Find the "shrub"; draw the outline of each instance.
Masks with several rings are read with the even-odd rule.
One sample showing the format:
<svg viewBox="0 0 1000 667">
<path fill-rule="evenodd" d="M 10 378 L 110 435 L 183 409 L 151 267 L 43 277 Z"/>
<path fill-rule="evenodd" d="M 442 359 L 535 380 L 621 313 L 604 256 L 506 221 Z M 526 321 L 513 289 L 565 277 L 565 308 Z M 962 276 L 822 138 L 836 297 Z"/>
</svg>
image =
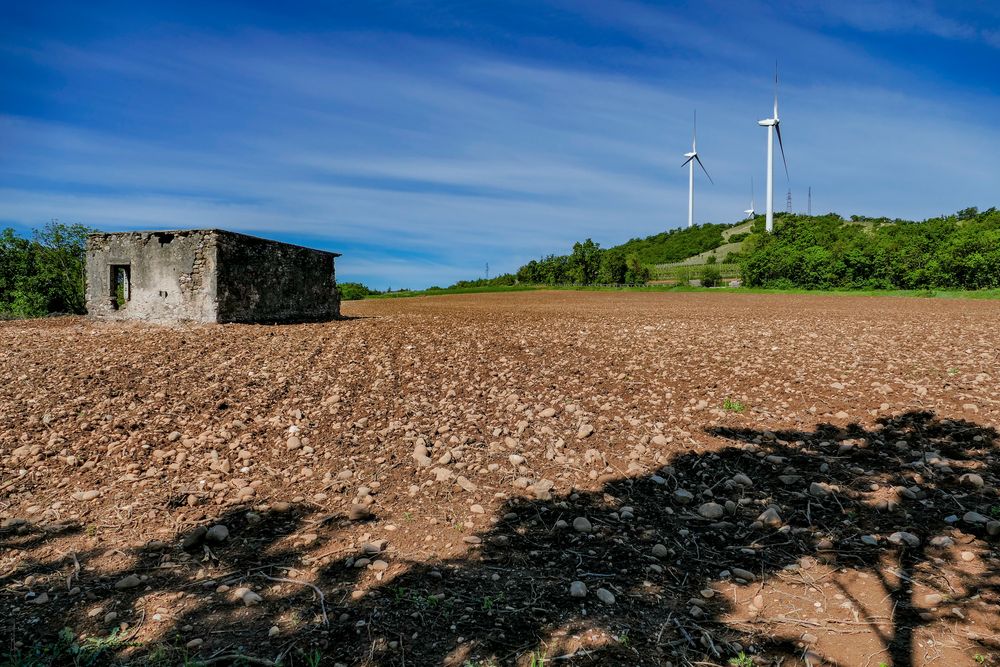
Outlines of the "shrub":
<svg viewBox="0 0 1000 667">
<path fill-rule="evenodd" d="M 34 232 L 30 240 L 16 236 L 12 229 L 0 231 L 0 315 L 8 317 L 36 317 L 54 313 L 66 313 L 81 314 L 85 312 L 85 239 L 92 230 L 80 224 L 66 225 L 54 220 Z"/>
<path fill-rule="evenodd" d="M 367 296 L 379 293 L 370 289 L 362 283 L 351 282 L 338 283 L 341 299 L 346 301 L 363 299 Z"/>
<path fill-rule="evenodd" d="M 703 287 L 714 287 L 719 285 L 721 281 L 721 274 L 718 268 L 712 265 L 707 265 L 702 269 L 701 282 Z"/>
</svg>

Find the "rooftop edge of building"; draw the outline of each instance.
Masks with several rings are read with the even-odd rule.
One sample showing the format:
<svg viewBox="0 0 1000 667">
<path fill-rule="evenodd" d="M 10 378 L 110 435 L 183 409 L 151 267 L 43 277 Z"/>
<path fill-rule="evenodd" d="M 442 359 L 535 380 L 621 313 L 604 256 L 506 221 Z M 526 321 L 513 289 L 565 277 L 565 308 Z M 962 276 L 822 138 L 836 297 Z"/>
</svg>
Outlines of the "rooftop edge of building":
<svg viewBox="0 0 1000 667">
<path fill-rule="evenodd" d="M 141 237 L 167 235 L 188 235 L 198 233 L 211 233 L 246 238 L 254 240 L 294 247 L 338 257 L 343 255 L 339 253 L 286 242 L 218 228 L 189 228 L 187 229 L 150 230 L 126 230 L 114 232 L 96 232 L 88 234 L 88 238 L 97 238 L 121 236 L 137 236 Z"/>
</svg>

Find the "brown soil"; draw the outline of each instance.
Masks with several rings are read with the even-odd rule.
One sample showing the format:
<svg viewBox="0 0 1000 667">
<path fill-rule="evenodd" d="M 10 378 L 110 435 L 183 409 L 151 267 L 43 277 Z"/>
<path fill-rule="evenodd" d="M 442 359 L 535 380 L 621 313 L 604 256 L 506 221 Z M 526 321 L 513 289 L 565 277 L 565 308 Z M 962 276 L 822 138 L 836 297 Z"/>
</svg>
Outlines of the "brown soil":
<svg viewBox="0 0 1000 667">
<path fill-rule="evenodd" d="M 997 664 L 1000 657 L 998 574 L 997 420 L 1000 413 L 1000 302 L 813 296 L 535 292 L 347 302 L 344 321 L 311 325 L 154 327 L 68 318 L 0 324 L 0 605 L 4 654 L 15 664 L 235 664 L 239 654 L 260 664 L 427 665 L 725 665 L 741 653 L 758 664 L 905 665 Z M 229 532 L 221 541 L 206 540 L 198 530 L 222 524 Z M 587 585 L 584 598 L 568 594 L 575 580 Z M 771 526 L 757 519 L 770 507 L 778 514 Z M 573 527 L 580 516 L 589 520 L 589 533 Z"/>
</svg>

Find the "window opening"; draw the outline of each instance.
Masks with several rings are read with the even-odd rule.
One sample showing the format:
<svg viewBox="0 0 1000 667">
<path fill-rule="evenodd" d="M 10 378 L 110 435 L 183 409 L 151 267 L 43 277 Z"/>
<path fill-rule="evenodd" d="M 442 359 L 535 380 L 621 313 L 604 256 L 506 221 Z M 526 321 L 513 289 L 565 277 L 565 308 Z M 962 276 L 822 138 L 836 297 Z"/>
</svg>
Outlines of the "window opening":
<svg viewBox="0 0 1000 667">
<path fill-rule="evenodd" d="M 131 286 L 130 265 L 111 265 L 110 293 L 112 309 L 118 310 L 125 307 L 131 296 Z"/>
</svg>

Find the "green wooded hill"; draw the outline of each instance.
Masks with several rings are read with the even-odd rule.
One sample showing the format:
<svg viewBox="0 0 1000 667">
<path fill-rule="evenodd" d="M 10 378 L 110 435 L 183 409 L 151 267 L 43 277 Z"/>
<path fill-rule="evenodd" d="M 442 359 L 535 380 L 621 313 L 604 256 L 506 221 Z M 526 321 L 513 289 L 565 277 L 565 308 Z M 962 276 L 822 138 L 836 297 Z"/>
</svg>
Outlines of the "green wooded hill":
<svg viewBox="0 0 1000 667">
<path fill-rule="evenodd" d="M 746 285 L 765 287 L 800 287 L 812 289 L 927 289 L 940 288 L 979 289 L 1000 287 L 1000 212 L 995 207 L 982 212 L 970 207 L 952 215 L 933 218 L 921 222 L 853 217 L 847 221 L 834 213 L 822 216 L 783 215 L 776 219 L 774 234 L 765 234 L 762 221 L 756 220 L 753 231 L 743 244 L 739 256 L 741 278 Z"/>
<path fill-rule="evenodd" d="M 764 216 L 734 224 L 709 224 L 669 231 L 604 249 L 590 239 L 575 244 L 568 255 L 550 255 L 530 262 L 516 271 L 517 282 L 535 284 L 596 284 L 645 282 L 655 266 L 659 275 L 682 269 L 685 277 L 701 278 L 711 284 L 718 282 L 716 261 L 728 263 L 748 287 L 827 289 L 969 289 L 1000 288 L 1000 211 L 968 208 L 954 214 L 921 221 L 856 216 L 846 219 L 836 214 L 817 216 L 776 213 L 774 234 L 764 233 Z"/>
<path fill-rule="evenodd" d="M 641 263 L 650 265 L 679 262 L 691 257 L 717 248 L 724 243 L 723 233 L 735 225 L 719 224 L 705 224 L 687 228 L 679 228 L 644 238 L 636 238 L 608 249 L 637 257 Z"/>
</svg>

